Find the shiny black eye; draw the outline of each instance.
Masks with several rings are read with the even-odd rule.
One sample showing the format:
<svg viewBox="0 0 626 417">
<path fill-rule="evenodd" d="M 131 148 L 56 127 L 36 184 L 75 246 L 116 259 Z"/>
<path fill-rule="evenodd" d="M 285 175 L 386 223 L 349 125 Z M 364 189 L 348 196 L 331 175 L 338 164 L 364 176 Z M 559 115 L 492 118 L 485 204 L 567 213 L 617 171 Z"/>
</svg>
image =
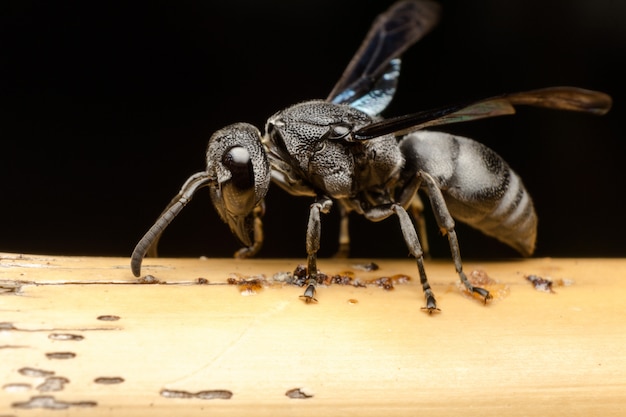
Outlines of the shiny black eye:
<svg viewBox="0 0 626 417">
<path fill-rule="evenodd" d="M 236 146 L 229 149 L 222 157 L 222 164 L 232 173 L 231 181 L 232 185 L 241 190 L 249 189 L 254 187 L 254 171 L 250 154 L 246 148 L 240 146 Z"/>
<path fill-rule="evenodd" d="M 334 140 L 340 140 L 345 138 L 350 135 L 353 129 L 353 126 L 349 124 L 344 122 L 340 122 L 329 126 L 328 132 L 324 135 L 323 139 Z"/>
</svg>

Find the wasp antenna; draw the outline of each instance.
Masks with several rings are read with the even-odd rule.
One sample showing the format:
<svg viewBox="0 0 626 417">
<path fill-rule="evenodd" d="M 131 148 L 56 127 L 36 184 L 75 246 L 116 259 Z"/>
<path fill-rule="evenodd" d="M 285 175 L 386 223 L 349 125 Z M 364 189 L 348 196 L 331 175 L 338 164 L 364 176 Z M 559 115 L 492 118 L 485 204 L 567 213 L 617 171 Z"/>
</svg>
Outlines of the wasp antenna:
<svg viewBox="0 0 626 417">
<path fill-rule="evenodd" d="M 196 191 L 200 188 L 210 185 L 213 181 L 206 172 L 198 172 L 190 177 L 184 184 L 179 193 L 170 203 L 162 213 L 154 224 L 145 234 L 135 247 L 131 257 L 131 269 L 134 276 L 139 277 L 141 273 L 141 266 L 143 259 L 152 246 L 158 242 L 160 236 L 167 227 L 182 209 L 192 198 Z"/>
</svg>

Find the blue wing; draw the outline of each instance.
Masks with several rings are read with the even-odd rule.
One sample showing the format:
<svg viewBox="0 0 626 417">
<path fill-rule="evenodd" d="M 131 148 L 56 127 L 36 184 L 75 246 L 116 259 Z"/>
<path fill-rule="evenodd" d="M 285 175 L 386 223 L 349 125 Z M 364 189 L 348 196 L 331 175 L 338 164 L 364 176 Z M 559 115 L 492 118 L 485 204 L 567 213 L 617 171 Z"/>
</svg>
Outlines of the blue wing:
<svg viewBox="0 0 626 417">
<path fill-rule="evenodd" d="M 333 98 L 332 102 L 336 104 L 348 104 L 366 113 L 371 116 L 376 116 L 386 109 L 392 100 L 395 93 L 400 72 L 401 60 L 397 58 L 390 61 L 387 69 L 382 76 L 377 79 L 372 86 L 365 89 L 358 95 L 356 88 L 349 88 L 343 91 Z"/>
<path fill-rule="evenodd" d="M 348 104 L 372 116 L 378 115 L 389 105 L 395 93 L 400 71 L 400 56 L 404 51 L 430 31 L 438 23 L 440 8 L 438 4 L 430 0 L 398 1 L 375 20 L 365 39 L 326 100 L 338 104 Z"/>
</svg>

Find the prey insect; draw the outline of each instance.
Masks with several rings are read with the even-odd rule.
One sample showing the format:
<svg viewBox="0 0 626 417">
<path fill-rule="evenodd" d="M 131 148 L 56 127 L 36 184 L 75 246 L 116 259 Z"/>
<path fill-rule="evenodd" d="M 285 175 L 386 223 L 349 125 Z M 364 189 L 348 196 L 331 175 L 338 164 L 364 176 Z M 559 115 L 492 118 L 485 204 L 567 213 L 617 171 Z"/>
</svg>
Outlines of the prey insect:
<svg viewBox="0 0 626 417">
<path fill-rule="evenodd" d="M 312 198 L 305 237 L 307 260 L 303 300 L 314 302 L 318 283 L 317 254 L 320 245 L 321 217 L 337 204 L 341 214 L 340 253 L 346 255 L 349 247 L 348 214 L 354 212 L 376 222 L 396 215 L 408 250 L 415 258 L 428 313 L 439 310 L 425 271 L 422 228 L 414 226 L 422 221 L 422 205 L 418 190 L 427 196 L 439 228 L 447 236 L 456 272 L 467 289 L 487 301 L 491 297 L 487 290 L 472 285 L 464 274 L 454 220 L 463 222 L 509 245 L 527 257 L 533 253 L 536 239 L 537 218 L 531 198 L 518 175 L 494 151 L 471 139 L 426 129 L 435 126 L 513 114 L 516 106 L 526 105 L 603 115 L 611 108 L 611 98 L 604 93 L 571 87 L 554 87 L 486 98 L 386 119 L 380 116 L 394 97 L 400 73 L 400 56 L 438 23 L 440 6 L 432 0 L 398 1 L 375 20 L 363 43 L 326 99 L 301 102 L 278 112 L 268 119 L 264 134 L 248 123 L 233 124 L 214 133 L 209 140 L 206 156 L 206 169 L 191 176 L 154 224 L 137 244 L 132 255 L 131 270 L 138 277 L 145 254 L 156 256 L 156 246 L 163 231 L 200 188 L 208 187 L 215 210 L 244 246 L 234 256 L 243 258 L 255 255 L 263 244 L 264 199 L 271 182 L 293 195 Z"/>
</svg>

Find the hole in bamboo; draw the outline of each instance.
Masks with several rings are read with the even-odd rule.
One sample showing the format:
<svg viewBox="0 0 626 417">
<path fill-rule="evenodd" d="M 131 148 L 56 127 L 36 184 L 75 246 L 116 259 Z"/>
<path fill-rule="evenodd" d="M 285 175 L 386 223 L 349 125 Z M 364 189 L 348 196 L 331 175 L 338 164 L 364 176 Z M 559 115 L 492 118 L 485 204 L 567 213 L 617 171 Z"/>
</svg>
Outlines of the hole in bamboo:
<svg viewBox="0 0 626 417">
<path fill-rule="evenodd" d="M 33 396 L 29 401 L 21 402 L 14 402 L 11 407 L 23 409 L 34 409 L 38 408 L 58 410 L 73 407 L 94 407 L 98 404 L 94 401 L 88 401 L 72 402 L 60 401 L 52 396 L 42 395 L 44 396 Z"/>
<path fill-rule="evenodd" d="M 46 353 L 46 357 L 49 359 L 72 359 L 76 357 L 76 354 L 72 352 L 49 352 L 51 353 Z"/>
<path fill-rule="evenodd" d="M 54 371 L 48 371 L 40 369 L 33 368 L 27 367 L 25 367 L 18 370 L 19 373 L 25 376 L 34 377 L 45 377 L 54 375 Z"/>
<path fill-rule="evenodd" d="M 80 335 L 64 333 L 51 333 L 48 337 L 49 339 L 63 341 L 79 341 L 84 339 L 84 336 Z"/>
<path fill-rule="evenodd" d="M 123 383 L 125 381 L 124 378 L 120 377 L 99 377 L 94 380 L 95 383 L 108 385 L 117 384 Z"/>
<path fill-rule="evenodd" d="M 201 391 L 194 393 L 186 391 L 180 390 L 174 390 L 164 389 L 160 391 L 160 395 L 166 398 L 196 398 L 208 400 L 213 399 L 230 399 L 233 394 L 230 390 L 207 390 Z"/>
<path fill-rule="evenodd" d="M 305 399 L 312 398 L 314 395 L 311 391 L 305 388 L 296 388 L 286 391 L 285 395 L 290 398 L 293 399 Z"/>
<path fill-rule="evenodd" d="M 115 315 L 100 315 L 102 316 L 98 316 L 97 319 L 103 321 L 115 321 L 120 320 L 120 317 Z"/>
<path fill-rule="evenodd" d="M 3 390 L 7 392 L 24 392 L 29 390 L 32 388 L 31 384 L 25 383 L 8 383 L 3 386 Z"/>
<path fill-rule="evenodd" d="M 44 392 L 60 391 L 64 389 L 64 385 L 70 382 L 68 378 L 62 377 L 50 376 L 52 377 L 47 377 L 45 381 L 37 387 L 37 390 Z"/>
</svg>

